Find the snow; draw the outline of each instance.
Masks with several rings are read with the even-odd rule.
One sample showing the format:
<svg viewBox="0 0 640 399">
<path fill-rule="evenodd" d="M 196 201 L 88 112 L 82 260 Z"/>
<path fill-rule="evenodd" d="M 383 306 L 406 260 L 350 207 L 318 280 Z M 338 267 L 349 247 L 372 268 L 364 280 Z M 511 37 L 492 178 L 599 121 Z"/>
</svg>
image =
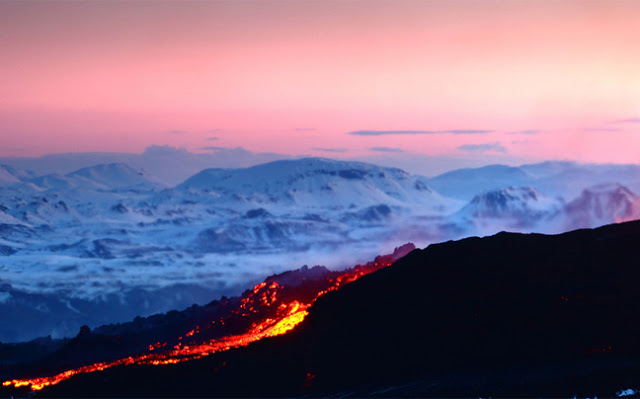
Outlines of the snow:
<svg viewBox="0 0 640 399">
<path fill-rule="evenodd" d="M 0 162 L 14 167 L 27 168 L 34 171 L 40 176 L 47 174 L 54 174 L 65 175 L 80 169 L 97 165 L 114 163 L 125 164 L 136 170 L 143 169 L 159 179 L 162 184 L 173 186 L 178 184 L 203 169 L 222 166 L 238 168 L 251 166 L 279 159 L 292 158 L 286 155 L 266 153 L 254 153 L 238 148 L 220 148 L 207 153 L 193 153 L 181 148 L 166 146 L 151 145 L 142 154 L 122 153 L 78 153 L 50 154 L 35 158 L 0 158 Z"/>
<path fill-rule="evenodd" d="M 157 180 L 140 170 L 136 170 L 123 163 L 112 163 L 110 164 L 98 165 L 81 169 L 65 176 L 72 179 L 82 186 L 88 186 L 94 188 L 111 190 L 120 188 L 140 186 L 146 186 L 150 188 L 154 186 L 152 180 Z"/>
<path fill-rule="evenodd" d="M 588 187 L 583 190 L 579 197 L 567 204 L 565 208 L 566 219 L 565 224 L 566 228 L 571 229 L 589 227 L 595 227 L 604 224 L 616 222 L 621 222 L 640 218 L 640 197 L 624 186 L 618 183 L 608 183 Z"/>
<path fill-rule="evenodd" d="M 12 216 L 5 213 L 6 212 L 0 211 L 0 224 L 9 224 L 20 225 L 24 225 L 24 223 Z"/>
<path fill-rule="evenodd" d="M 503 189 L 487 191 L 475 196 L 472 200 L 459 211 L 447 218 L 448 223 L 455 225 L 464 230 L 471 235 L 489 235 L 503 230 L 518 231 L 556 232 L 558 223 L 553 220 L 561 215 L 563 204 L 561 200 L 548 197 L 532 187 L 507 187 Z"/>
<path fill-rule="evenodd" d="M 121 163 L 96 165 L 63 175 L 52 174 L 37 176 L 22 173 L 21 181 L 0 189 L 0 245 L 7 247 L 0 259 L 1 280 L 20 292 L 99 301 L 114 297 L 127 298 L 126 293 L 142 290 L 150 295 L 175 286 L 201 287 L 214 298 L 216 293 L 245 288 L 271 274 L 307 265 L 324 265 L 331 268 L 352 266 L 410 241 L 421 247 L 434 243 L 471 235 L 488 235 L 504 230 L 528 232 L 560 232 L 576 219 L 588 224 L 609 223 L 634 216 L 633 209 L 639 197 L 620 183 L 581 189 L 585 196 L 566 202 L 539 189 L 537 185 L 525 186 L 506 185 L 492 190 L 480 189 L 467 201 L 446 197 L 429 185 L 430 180 L 401 170 L 362 163 L 316 158 L 278 161 L 241 169 L 205 169 L 172 189 L 161 186 L 149 174 Z M 545 174 L 553 176 L 570 166 L 559 164 L 527 170 L 525 176 L 538 179 Z M 510 169 L 491 167 L 483 170 L 491 176 L 496 172 L 518 180 L 524 175 Z M 167 297 L 168 311 L 173 300 Z"/>
<path fill-rule="evenodd" d="M 531 174 L 521 168 L 502 165 L 490 165 L 479 168 L 474 168 L 460 169 L 437 176 L 428 180 L 427 183 L 435 189 L 445 195 L 460 199 L 467 201 L 483 191 L 501 189 L 508 186 L 527 186 L 536 180 Z"/>
<path fill-rule="evenodd" d="M 545 195 L 533 187 L 507 187 L 478 194 L 468 203 L 442 196 L 427 185 L 427 179 L 393 168 L 386 168 L 363 163 L 309 158 L 274 162 L 243 169 L 207 169 L 193 176 L 177 187 L 161 190 L 144 173 L 118 163 L 85 168 L 65 175 L 48 175 L 29 179 L 46 191 L 33 190 L 24 183 L 4 190 L 0 195 L 0 204 L 7 204 L 0 213 L 0 226 L 4 226 L 2 244 L 18 251 L 1 259 L 7 281 L 25 291 L 70 292 L 75 296 L 89 298 L 115 292 L 125 287 L 161 287 L 178 282 L 216 285 L 265 275 L 270 271 L 281 271 L 307 263 L 330 264 L 346 257 L 356 262 L 408 241 L 424 246 L 430 243 L 464 236 L 493 234 L 501 230 L 528 231 L 558 230 L 560 223 L 575 213 L 560 200 Z M 626 204 L 638 198 L 631 191 L 613 183 L 584 191 L 619 198 Z M 621 214 L 606 208 L 599 222 L 611 222 Z M 361 252 L 359 257 L 349 256 L 355 249 Z M 593 212 L 593 201 L 584 205 Z M 134 185 L 138 190 L 121 190 Z M 487 168 L 492 173 L 503 168 Z"/>
<path fill-rule="evenodd" d="M 21 180 L 13 174 L 11 173 L 11 169 L 5 165 L 0 165 L 0 186 L 6 186 L 14 184 L 20 182 Z"/>
<path fill-rule="evenodd" d="M 640 191 L 640 165 L 592 164 L 581 164 L 573 162 L 557 161 L 552 161 L 535 164 L 524 165 L 517 167 L 498 165 L 490 165 L 485 167 L 469 169 L 461 169 L 450 172 L 428 179 L 427 184 L 443 195 L 468 201 L 482 191 L 500 189 L 510 186 L 528 186 L 535 187 L 541 193 L 554 198 L 559 196 L 567 201 L 579 196 L 582 190 L 586 187 L 604 183 L 616 182 L 628 187 L 633 191 Z"/>
<path fill-rule="evenodd" d="M 215 286 L 262 278 L 270 273 L 298 267 L 304 263 L 348 266 L 404 243 L 393 239 L 395 233 L 407 240 L 405 232 L 419 230 L 413 216 L 437 217 L 460 206 L 462 202 L 444 198 L 427 187 L 420 176 L 412 176 L 401 170 L 365 164 L 316 159 L 276 162 L 245 169 L 205 170 L 176 188 L 158 191 L 145 174 L 121 164 L 97 165 L 64 175 L 47 175 L 29 179 L 40 191 L 24 184 L 1 193 L 0 202 L 11 205 L 0 215 L 2 223 L 21 226 L 3 237 L 3 243 L 19 251 L 2 259 L 3 276 L 18 289 L 27 292 L 61 293 L 87 299 L 138 287 L 152 289 L 179 283 Z M 122 190 L 132 186 L 140 189 Z"/>
<path fill-rule="evenodd" d="M 0 304 L 3 304 L 8 302 L 11 298 L 11 294 L 8 292 L 0 292 Z"/>
<path fill-rule="evenodd" d="M 307 159 L 278 161 L 245 169 L 207 169 L 197 174 L 180 185 L 176 189 L 185 195 L 203 191 L 212 196 L 209 200 L 225 201 L 231 198 L 257 206 L 261 204 L 281 204 L 285 206 L 295 205 L 299 207 L 324 209 L 328 206 L 342 209 L 382 204 L 419 207 L 425 211 L 433 214 L 442 213 L 443 208 L 454 207 L 461 203 L 443 197 L 429 189 L 424 178 L 410 175 L 400 169 L 384 168 L 364 163 L 336 161 L 319 158 L 305 158 Z"/>
<path fill-rule="evenodd" d="M 624 389 L 620 391 L 616 392 L 616 396 L 619 397 L 623 397 L 635 395 L 640 393 L 640 390 L 636 390 L 632 389 L 628 388 L 630 389 Z"/>
</svg>

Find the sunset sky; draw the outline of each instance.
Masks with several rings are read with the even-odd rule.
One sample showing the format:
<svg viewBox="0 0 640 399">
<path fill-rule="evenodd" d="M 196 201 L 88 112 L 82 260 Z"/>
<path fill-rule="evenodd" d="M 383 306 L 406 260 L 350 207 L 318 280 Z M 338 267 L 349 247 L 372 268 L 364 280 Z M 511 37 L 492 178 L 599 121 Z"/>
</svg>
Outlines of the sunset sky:
<svg viewBox="0 0 640 399">
<path fill-rule="evenodd" d="M 529 160 L 568 159 L 583 161 L 638 163 L 640 159 L 640 1 L 562 1 L 392 0 L 334 1 L 330 0 L 88 1 L 1 1 L 0 13 L 0 156 L 34 156 L 48 153 L 90 151 L 142 152 L 149 144 L 170 145 L 198 152 L 207 147 L 243 147 L 251 151 L 342 157 L 409 152 L 439 156 L 505 158 Z"/>
</svg>

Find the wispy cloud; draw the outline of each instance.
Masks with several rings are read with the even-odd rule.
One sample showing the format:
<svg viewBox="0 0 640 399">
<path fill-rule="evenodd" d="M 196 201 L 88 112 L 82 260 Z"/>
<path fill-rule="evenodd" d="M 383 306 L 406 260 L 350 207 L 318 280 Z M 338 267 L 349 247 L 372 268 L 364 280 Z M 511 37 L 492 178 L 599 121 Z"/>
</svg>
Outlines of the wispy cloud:
<svg viewBox="0 0 640 399">
<path fill-rule="evenodd" d="M 455 129 L 453 130 L 360 130 L 348 132 L 349 135 L 366 136 L 400 135 L 418 135 L 441 134 L 485 134 L 490 133 L 495 131 L 493 130 L 460 129 Z"/>
<path fill-rule="evenodd" d="M 216 141 L 220 138 L 216 136 L 209 136 L 211 137 L 207 137 L 206 140 L 211 141 Z"/>
<path fill-rule="evenodd" d="M 187 131 L 183 130 L 170 130 L 169 133 L 172 134 L 176 135 L 180 135 L 188 133 Z"/>
<path fill-rule="evenodd" d="M 371 147 L 370 150 L 372 151 L 381 152 L 396 153 L 400 153 L 405 152 L 405 151 L 399 148 L 387 147 Z"/>
<path fill-rule="evenodd" d="M 529 130 L 524 130 L 508 132 L 508 134 L 515 135 L 533 135 L 541 133 L 541 130 L 533 129 L 527 129 Z"/>
<path fill-rule="evenodd" d="M 437 133 L 458 134 L 486 134 L 494 132 L 494 130 L 478 130 L 470 129 L 466 130 L 462 129 L 464 130 L 449 130 L 437 131 Z"/>
<path fill-rule="evenodd" d="M 343 148 L 325 148 L 314 147 L 312 150 L 324 152 L 339 153 L 343 153 L 348 151 L 347 149 Z"/>
<path fill-rule="evenodd" d="M 213 151 L 214 152 L 226 149 L 228 148 L 217 146 L 206 146 L 204 147 L 200 147 L 201 150 Z"/>
<path fill-rule="evenodd" d="M 297 132 L 312 132 L 318 130 L 314 128 L 295 128 L 291 130 Z"/>
<path fill-rule="evenodd" d="M 623 123 L 621 124 L 628 123 L 640 123 L 640 118 L 636 117 L 632 118 L 630 118 L 613 121 L 612 123 Z"/>
<path fill-rule="evenodd" d="M 612 128 L 596 127 L 592 127 L 590 128 L 586 128 L 582 129 L 585 131 L 592 132 L 618 132 L 623 130 L 619 128 Z"/>
<path fill-rule="evenodd" d="M 384 130 L 386 131 L 374 130 L 360 130 L 356 131 L 353 131 L 346 133 L 350 135 L 365 136 L 371 136 L 394 135 L 413 135 L 430 134 L 434 134 L 434 131 L 410 130 L 404 130 L 392 131 Z"/>
<path fill-rule="evenodd" d="M 468 144 L 459 146 L 458 149 L 467 152 L 479 153 L 490 152 L 495 152 L 506 153 L 507 149 L 498 142 L 493 143 L 473 144 Z"/>
</svg>

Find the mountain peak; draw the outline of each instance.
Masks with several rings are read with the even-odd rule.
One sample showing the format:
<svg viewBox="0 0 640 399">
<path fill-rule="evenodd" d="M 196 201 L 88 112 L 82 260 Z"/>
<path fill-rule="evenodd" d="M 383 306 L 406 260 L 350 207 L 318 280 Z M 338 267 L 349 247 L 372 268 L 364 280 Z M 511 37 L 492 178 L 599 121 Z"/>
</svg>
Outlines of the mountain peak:
<svg viewBox="0 0 640 399">
<path fill-rule="evenodd" d="M 509 186 L 528 186 L 532 184 L 534 180 L 533 176 L 521 168 L 498 164 L 470 169 L 461 169 L 449 172 L 435 177 L 428 180 L 427 183 L 437 191 L 444 195 L 461 199 L 468 200 L 472 199 L 474 195 L 485 190 L 494 190 L 503 188 Z"/>
<path fill-rule="evenodd" d="M 79 179 L 83 182 L 95 187 L 105 189 L 111 189 L 129 187 L 140 185 L 152 185 L 151 180 L 147 173 L 142 170 L 137 170 L 124 163 L 110 163 L 106 164 L 101 164 L 87 167 L 65 175 L 68 177 Z"/>
<path fill-rule="evenodd" d="M 465 225 L 470 219 L 484 227 L 486 220 L 493 220 L 503 228 L 518 229 L 524 226 L 532 226 L 549 216 L 556 214 L 562 207 L 562 203 L 558 200 L 550 198 L 542 194 L 532 187 L 527 186 L 521 187 L 510 186 L 506 188 L 487 191 L 475 196 L 470 202 L 457 213 L 455 217 L 461 217 Z M 497 227 L 490 223 L 490 229 Z"/>
<path fill-rule="evenodd" d="M 496 207 L 505 208 L 511 203 L 521 202 L 522 203 L 534 203 L 548 199 L 534 188 L 529 186 L 519 187 L 510 186 L 502 189 L 492 190 L 486 191 L 474 197 L 471 202 L 473 204 L 478 204 L 483 203 L 489 206 Z"/>
<path fill-rule="evenodd" d="M 589 187 L 583 190 L 580 196 L 566 205 L 565 210 L 569 220 L 568 225 L 571 228 L 586 227 L 593 227 L 604 224 L 618 222 L 628 221 L 640 218 L 640 197 L 634 193 L 624 185 L 617 183 L 604 183 Z"/>
<path fill-rule="evenodd" d="M 215 195 L 219 198 L 234 194 L 253 206 L 260 204 L 290 204 L 295 203 L 309 207 L 328 207 L 336 206 L 340 208 L 364 207 L 383 204 L 391 206 L 406 206 L 409 202 L 413 206 L 417 204 L 428 207 L 444 205 L 444 199 L 428 187 L 425 177 L 411 175 L 400 169 L 382 167 L 366 163 L 335 160 L 324 158 L 302 158 L 293 160 L 280 160 L 243 169 L 207 169 L 188 179 L 175 189 L 182 192 L 207 192 Z"/>
<path fill-rule="evenodd" d="M 9 185 L 20 182 L 27 179 L 34 177 L 34 174 L 30 171 L 10 166 L 11 165 L 1 164 L 0 167 L 0 186 L 4 186 Z"/>
<path fill-rule="evenodd" d="M 584 189 L 583 193 L 598 194 L 603 195 L 601 194 L 621 193 L 627 195 L 635 195 L 630 189 L 623 185 L 619 183 L 615 182 L 610 182 L 608 183 L 603 183 L 588 187 Z"/>
</svg>

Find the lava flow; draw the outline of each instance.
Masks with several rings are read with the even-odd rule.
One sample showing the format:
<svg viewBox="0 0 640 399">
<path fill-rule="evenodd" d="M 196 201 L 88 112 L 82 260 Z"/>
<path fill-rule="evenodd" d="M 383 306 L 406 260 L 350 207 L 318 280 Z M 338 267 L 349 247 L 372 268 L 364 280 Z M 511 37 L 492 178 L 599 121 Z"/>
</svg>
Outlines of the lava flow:
<svg viewBox="0 0 640 399">
<path fill-rule="evenodd" d="M 148 345 L 148 351 L 129 356 L 113 361 L 99 362 L 69 370 L 50 376 L 27 379 L 14 379 L 3 382 L 3 386 L 28 387 L 32 390 L 40 390 L 48 386 L 53 385 L 79 374 L 104 370 L 110 367 L 135 364 L 154 365 L 172 364 L 200 358 L 219 352 L 248 345 L 264 338 L 284 334 L 291 330 L 307 316 L 309 308 L 316 299 L 330 291 L 334 291 L 359 278 L 391 264 L 415 248 L 414 244 L 407 244 L 396 249 L 393 254 L 378 257 L 372 262 L 341 271 L 330 271 L 322 267 L 304 268 L 270 277 L 243 294 L 236 306 L 220 319 L 212 320 L 205 326 L 198 326 L 173 340 L 164 342 L 157 341 Z"/>
</svg>

